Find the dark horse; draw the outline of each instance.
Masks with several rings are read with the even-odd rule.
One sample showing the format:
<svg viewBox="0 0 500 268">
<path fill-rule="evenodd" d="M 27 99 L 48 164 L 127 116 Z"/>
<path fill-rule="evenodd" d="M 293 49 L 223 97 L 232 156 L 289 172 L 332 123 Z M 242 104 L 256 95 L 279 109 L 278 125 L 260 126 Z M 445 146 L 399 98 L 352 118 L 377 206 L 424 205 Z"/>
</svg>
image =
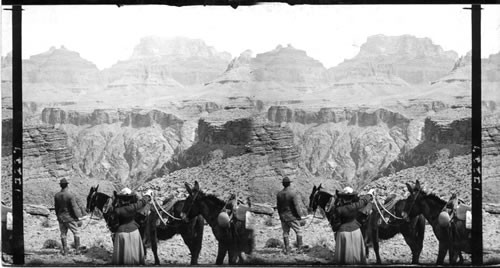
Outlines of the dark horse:
<svg viewBox="0 0 500 268">
<path fill-rule="evenodd" d="M 422 190 L 419 181 L 417 180 L 414 187 L 411 187 L 407 182 L 406 185 L 410 194 L 404 210 L 405 211 L 404 215 L 411 218 L 415 215 L 423 214 L 433 229 L 435 235 L 439 241 L 439 248 L 437 262 L 438 265 L 443 264 L 447 252 L 449 251 L 449 256 L 450 264 L 454 264 L 457 262 L 457 258 L 460 258 L 459 264 L 463 263 L 461 252 L 471 253 L 470 230 L 467 230 L 465 226 L 465 221 L 453 221 L 447 226 L 440 226 L 438 219 L 439 215 L 444 209 L 448 202 L 443 200 L 434 194 L 428 194 Z"/>
<path fill-rule="evenodd" d="M 245 223 L 239 220 L 233 221 L 227 227 L 218 225 L 218 216 L 226 207 L 226 203 L 215 196 L 210 194 L 206 194 L 199 189 L 199 185 L 196 180 L 193 189 L 185 182 L 185 186 L 189 194 L 186 200 L 186 205 L 183 210 L 183 215 L 186 219 L 190 219 L 199 215 L 202 215 L 211 227 L 215 237 L 218 241 L 218 252 L 216 260 L 217 265 L 222 265 L 227 252 L 229 259 L 229 264 L 234 264 L 237 262 L 243 263 L 245 258 L 242 253 L 251 254 L 253 250 L 255 241 L 253 230 L 245 228 Z"/>
<path fill-rule="evenodd" d="M 411 218 L 409 222 L 393 218 L 387 224 L 383 221 L 378 211 L 373 211 L 368 216 L 360 214 L 357 220 L 362 224 L 361 229 L 365 241 L 367 256 L 368 254 L 370 241 L 375 252 L 377 264 L 381 264 L 381 259 L 379 253 L 379 239 L 385 240 L 394 237 L 396 234 L 401 233 L 412 252 L 412 263 L 417 265 L 423 247 L 423 243 L 425 227 L 425 218 L 421 215 L 417 215 Z M 329 202 L 336 201 L 334 195 L 321 190 L 321 183 L 318 187 L 314 186 L 309 201 L 309 209 L 315 212 L 319 205 L 326 213 L 326 207 Z M 397 217 L 401 217 L 403 211 L 407 200 L 398 200 L 394 206 L 393 212 Z M 326 215 L 331 224 L 334 220 L 335 215 L 332 208 Z"/>
<path fill-rule="evenodd" d="M 141 222 L 140 231 L 145 246 L 150 241 L 155 260 L 155 264 L 159 265 L 159 260 L 157 252 L 157 248 L 158 240 L 167 240 L 171 238 L 176 234 L 180 234 L 191 252 L 191 264 L 197 264 L 199 255 L 201 250 L 204 226 L 204 220 L 201 216 L 193 218 L 186 222 L 180 219 L 182 210 L 186 200 L 180 200 L 175 202 L 171 209 L 167 210 L 168 215 L 159 211 L 163 217 L 169 218 L 164 224 L 153 207 L 146 218 L 137 219 L 137 222 Z M 112 201 L 111 197 L 98 191 L 98 185 L 95 187 L 91 187 L 87 200 L 87 211 L 90 212 L 97 208 L 103 213 L 103 216 L 109 226 L 112 220 L 109 212 L 108 207 Z"/>
</svg>

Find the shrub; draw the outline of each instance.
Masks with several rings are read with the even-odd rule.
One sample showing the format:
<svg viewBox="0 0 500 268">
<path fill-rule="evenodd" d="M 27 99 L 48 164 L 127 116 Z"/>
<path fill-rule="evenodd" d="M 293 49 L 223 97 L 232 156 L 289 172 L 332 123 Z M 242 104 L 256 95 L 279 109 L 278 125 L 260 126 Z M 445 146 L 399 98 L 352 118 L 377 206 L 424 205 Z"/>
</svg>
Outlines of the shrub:
<svg viewBox="0 0 500 268">
<path fill-rule="evenodd" d="M 42 226 L 46 228 L 52 227 L 51 226 L 51 224 L 49 219 L 48 217 L 42 222 Z"/>
<path fill-rule="evenodd" d="M 43 248 L 48 249 L 54 248 L 57 249 L 63 248 L 62 247 L 61 243 L 57 241 L 52 239 L 49 239 L 45 241 L 43 245 Z"/>
<path fill-rule="evenodd" d="M 264 222 L 265 226 L 269 226 L 270 227 L 275 225 L 274 222 L 273 218 L 272 216 L 268 216 L 265 220 Z"/>
<path fill-rule="evenodd" d="M 32 266 L 41 266 L 45 264 L 43 260 L 36 258 L 31 260 L 27 263 L 27 265 Z"/>
<path fill-rule="evenodd" d="M 284 246 L 283 242 L 281 240 L 274 238 L 270 238 L 266 241 L 265 246 L 267 248 L 283 248 Z"/>
</svg>

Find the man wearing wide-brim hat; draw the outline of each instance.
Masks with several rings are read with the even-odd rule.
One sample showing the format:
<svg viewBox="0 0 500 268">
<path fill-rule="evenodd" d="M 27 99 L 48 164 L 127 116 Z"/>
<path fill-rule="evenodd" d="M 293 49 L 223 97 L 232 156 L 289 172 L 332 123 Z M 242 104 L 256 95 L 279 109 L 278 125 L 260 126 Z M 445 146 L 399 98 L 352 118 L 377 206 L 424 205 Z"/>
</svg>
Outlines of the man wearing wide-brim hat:
<svg viewBox="0 0 500 268">
<path fill-rule="evenodd" d="M 66 178 L 62 178 L 59 183 L 61 188 L 61 191 L 55 194 L 54 200 L 55 202 L 55 210 L 57 218 L 59 223 L 59 227 L 61 232 L 61 238 L 62 248 L 61 252 L 64 256 L 69 252 L 67 244 L 67 235 L 68 229 L 74 234 L 75 249 L 76 247 L 75 254 L 79 254 L 80 243 L 79 230 L 79 226 L 81 226 L 81 220 L 82 216 L 80 207 L 78 206 L 77 201 L 75 195 L 68 190 L 68 185 L 69 183 Z"/>
<path fill-rule="evenodd" d="M 300 225 L 300 221 L 302 218 L 300 206 L 300 200 L 298 194 L 290 188 L 291 181 L 289 177 L 284 177 L 282 180 L 282 184 L 284 187 L 277 195 L 277 207 L 282 226 L 283 231 L 284 251 L 285 254 L 289 254 L 290 250 L 289 235 L 291 228 L 295 231 L 297 239 L 297 247 L 300 249 L 302 246 L 302 233 Z"/>
</svg>

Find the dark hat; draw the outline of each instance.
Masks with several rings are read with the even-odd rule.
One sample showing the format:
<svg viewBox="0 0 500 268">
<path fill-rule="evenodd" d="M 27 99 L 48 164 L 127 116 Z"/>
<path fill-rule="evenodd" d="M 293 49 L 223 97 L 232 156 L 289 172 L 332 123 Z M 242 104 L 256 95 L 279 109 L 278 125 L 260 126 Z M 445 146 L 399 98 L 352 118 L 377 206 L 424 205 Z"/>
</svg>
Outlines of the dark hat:
<svg viewBox="0 0 500 268">
<path fill-rule="evenodd" d="M 289 177 L 287 176 L 283 178 L 282 183 L 290 183 L 291 181 Z"/>
<path fill-rule="evenodd" d="M 59 184 L 68 184 L 68 180 L 67 182 L 66 178 L 62 178 L 64 179 L 61 179 Z"/>
</svg>

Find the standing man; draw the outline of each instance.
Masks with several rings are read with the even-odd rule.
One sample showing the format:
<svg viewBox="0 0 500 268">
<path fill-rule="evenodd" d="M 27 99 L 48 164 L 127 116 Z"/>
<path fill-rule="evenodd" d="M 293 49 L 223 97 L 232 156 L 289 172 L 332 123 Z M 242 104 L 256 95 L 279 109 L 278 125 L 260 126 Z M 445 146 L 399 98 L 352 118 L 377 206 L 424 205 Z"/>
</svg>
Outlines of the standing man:
<svg viewBox="0 0 500 268">
<path fill-rule="evenodd" d="M 302 246 L 302 234 L 300 225 L 299 221 L 301 220 L 301 211 L 299 203 L 300 201 L 296 192 L 293 191 L 290 186 L 291 182 L 289 177 L 284 177 L 282 181 L 282 185 L 284 186 L 284 189 L 277 193 L 277 206 L 282 226 L 283 232 L 283 237 L 285 249 L 285 254 L 289 254 L 290 250 L 289 235 L 291 229 L 293 229 L 296 234 L 297 238 L 297 247 L 300 249 Z"/>
<path fill-rule="evenodd" d="M 57 218 L 59 223 L 59 227 L 61 232 L 62 254 L 65 255 L 68 253 L 67 240 L 67 236 L 68 228 L 74 234 L 75 249 L 76 247 L 75 254 L 79 254 L 80 241 L 79 232 L 79 228 L 82 224 L 81 219 L 82 216 L 80 207 L 78 206 L 76 198 L 73 194 L 69 192 L 68 187 L 68 182 L 64 177 L 60 182 L 61 191 L 57 193 L 54 198 L 55 202 L 55 210 Z"/>
</svg>

